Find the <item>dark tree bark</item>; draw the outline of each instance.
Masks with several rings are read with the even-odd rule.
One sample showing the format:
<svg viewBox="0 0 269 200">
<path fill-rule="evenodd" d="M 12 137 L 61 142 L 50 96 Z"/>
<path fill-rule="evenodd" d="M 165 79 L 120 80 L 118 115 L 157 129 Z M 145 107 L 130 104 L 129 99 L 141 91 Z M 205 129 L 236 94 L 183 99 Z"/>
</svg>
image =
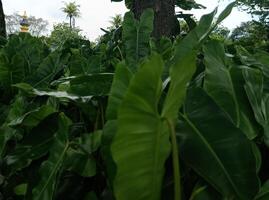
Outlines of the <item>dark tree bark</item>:
<svg viewBox="0 0 269 200">
<path fill-rule="evenodd" d="M 6 28 L 5 17 L 3 9 L 2 0 L 0 0 L 0 35 L 4 37 L 6 37 Z"/>
<path fill-rule="evenodd" d="M 157 38 L 159 38 L 162 36 L 172 37 L 175 33 L 177 28 L 179 28 L 179 24 L 175 16 L 175 0 L 134 0 L 133 8 L 132 10 L 134 13 L 136 18 L 138 19 L 146 8 L 152 8 L 154 11 L 154 27 L 153 36 Z"/>
</svg>

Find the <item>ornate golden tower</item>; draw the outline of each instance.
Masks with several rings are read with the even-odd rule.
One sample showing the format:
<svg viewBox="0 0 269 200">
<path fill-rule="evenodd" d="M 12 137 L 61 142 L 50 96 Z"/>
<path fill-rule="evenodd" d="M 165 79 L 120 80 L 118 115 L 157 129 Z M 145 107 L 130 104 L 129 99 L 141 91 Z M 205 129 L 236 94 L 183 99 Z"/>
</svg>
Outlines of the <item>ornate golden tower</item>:
<svg viewBox="0 0 269 200">
<path fill-rule="evenodd" d="M 28 32 L 30 24 L 29 25 L 28 18 L 25 10 L 24 12 L 24 16 L 23 14 L 22 19 L 20 23 L 21 27 L 20 26 L 21 32 Z"/>
</svg>

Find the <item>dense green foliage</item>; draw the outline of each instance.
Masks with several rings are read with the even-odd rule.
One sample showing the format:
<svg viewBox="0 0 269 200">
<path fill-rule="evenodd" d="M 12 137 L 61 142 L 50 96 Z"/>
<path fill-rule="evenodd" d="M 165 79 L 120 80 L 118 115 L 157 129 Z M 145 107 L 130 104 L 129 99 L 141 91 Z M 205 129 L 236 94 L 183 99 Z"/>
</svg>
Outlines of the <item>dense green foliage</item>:
<svg viewBox="0 0 269 200">
<path fill-rule="evenodd" d="M 2 45 L 0 52 L 0 199 L 53 200 L 93 200 L 98 199 L 115 200 L 212 200 L 257 200 L 268 199 L 269 184 L 268 161 L 269 133 L 268 104 L 269 80 L 269 52 L 255 49 L 250 53 L 243 47 L 233 43 L 227 45 L 215 35 L 220 34 L 216 28 L 230 13 L 234 5 L 233 2 L 216 18 L 216 10 L 202 17 L 195 27 L 191 27 L 189 33 L 174 40 L 163 38 L 158 41 L 150 37 L 153 27 L 153 10 L 146 10 L 138 21 L 131 12 L 126 13 L 121 27 L 115 27 L 102 36 L 97 44 L 93 45 L 88 41 L 78 37 L 66 37 L 62 43 L 53 46 L 45 40 L 26 34 L 13 35 Z"/>
<path fill-rule="evenodd" d="M 244 22 L 239 26 L 233 30 L 230 36 L 230 39 L 236 44 L 243 46 L 249 50 L 250 51 L 252 51 L 256 49 L 262 49 L 268 52 L 269 48 L 269 32 L 268 25 L 262 23 L 262 22 L 251 20 L 253 21 Z"/>
</svg>

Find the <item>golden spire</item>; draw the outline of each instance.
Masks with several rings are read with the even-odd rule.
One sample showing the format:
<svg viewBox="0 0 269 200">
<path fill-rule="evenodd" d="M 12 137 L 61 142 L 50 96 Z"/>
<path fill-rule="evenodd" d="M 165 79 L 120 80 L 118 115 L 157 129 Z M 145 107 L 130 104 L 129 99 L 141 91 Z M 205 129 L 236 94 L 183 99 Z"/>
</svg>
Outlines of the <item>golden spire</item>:
<svg viewBox="0 0 269 200">
<path fill-rule="evenodd" d="M 20 23 L 21 27 L 21 32 L 28 32 L 29 28 L 28 18 L 25 10 L 24 13 L 22 17 L 22 19 Z"/>
</svg>

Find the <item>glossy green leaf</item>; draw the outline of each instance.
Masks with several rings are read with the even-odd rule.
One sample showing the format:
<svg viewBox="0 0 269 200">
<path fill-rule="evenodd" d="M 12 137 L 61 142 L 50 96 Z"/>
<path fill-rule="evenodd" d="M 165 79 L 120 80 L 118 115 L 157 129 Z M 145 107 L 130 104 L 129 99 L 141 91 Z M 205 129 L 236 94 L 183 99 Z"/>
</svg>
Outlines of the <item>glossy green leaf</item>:
<svg viewBox="0 0 269 200">
<path fill-rule="evenodd" d="M 101 74 L 94 74 L 81 76 L 75 77 L 70 80 L 70 87 L 69 92 L 76 95 L 81 96 L 99 96 L 108 95 L 112 82 L 113 78 L 113 74 L 109 73 L 103 73 Z"/>
<path fill-rule="evenodd" d="M 61 113 L 59 116 L 59 128 L 54 139 L 54 142 L 50 149 L 49 153 L 49 157 L 48 160 L 44 161 L 41 166 L 40 171 L 40 179 L 37 185 L 34 187 L 33 192 L 33 200 L 49 200 L 53 199 L 54 194 L 57 180 L 57 176 L 62 165 L 68 149 L 69 147 L 68 135 L 69 131 L 69 126 L 71 125 L 71 121 L 65 115 Z"/>
<path fill-rule="evenodd" d="M 48 87 L 50 83 L 54 80 L 55 76 L 59 74 L 59 72 L 63 70 L 64 66 L 67 61 L 69 57 L 69 55 L 63 57 L 61 52 L 55 51 L 54 51 L 46 58 L 43 61 L 38 68 L 37 68 L 35 73 L 30 77 L 28 79 L 26 82 L 30 84 L 34 87 L 39 88 L 44 88 Z"/>
<path fill-rule="evenodd" d="M 70 70 L 70 74 L 71 76 L 82 75 L 86 75 L 94 73 L 100 73 L 101 71 L 100 67 L 101 65 L 101 61 L 100 56 L 91 56 L 90 58 L 86 58 L 83 56 L 79 54 L 74 54 L 70 59 L 70 64 L 69 62 Z"/>
<path fill-rule="evenodd" d="M 121 104 L 123 98 L 128 88 L 130 80 L 131 80 L 132 76 L 132 74 L 128 69 L 124 63 L 120 63 L 117 67 L 111 88 L 108 102 L 108 106 L 106 112 L 106 116 L 108 120 L 110 120 L 117 119 L 117 115 L 118 109 Z"/>
<path fill-rule="evenodd" d="M 180 143 L 180 154 L 186 163 L 190 166 L 214 188 L 226 198 L 231 199 L 251 200 L 256 194 L 259 189 L 259 180 L 256 173 L 256 159 L 253 153 L 251 143 L 241 131 L 240 129 L 236 128 L 232 122 L 226 118 L 226 115 L 202 89 L 198 88 L 189 91 L 185 107 L 185 114 L 181 116 L 184 120 L 180 122 L 177 130 Z"/>
<path fill-rule="evenodd" d="M 102 143 L 101 150 L 103 158 L 106 164 L 106 169 L 111 186 L 113 183 L 114 178 L 116 174 L 116 166 L 114 161 L 112 157 L 111 151 L 111 147 L 112 141 L 117 131 L 117 121 L 116 119 L 114 120 L 108 120 L 105 125 L 103 129 Z"/>
<path fill-rule="evenodd" d="M 116 167 L 111 155 L 111 145 L 113 138 L 116 133 L 117 129 L 117 122 L 118 110 L 120 106 L 128 88 L 129 84 L 130 81 L 133 75 L 126 66 L 126 64 L 124 63 L 119 63 L 117 66 L 115 74 L 111 88 L 109 97 L 108 101 L 108 105 L 106 111 L 106 117 L 108 121 L 107 121 L 103 130 L 102 143 L 102 154 L 106 164 L 106 167 L 109 179 L 112 185 L 112 179 L 113 181 L 116 171 Z"/>
<path fill-rule="evenodd" d="M 160 198 L 161 189 L 164 172 L 164 164 L 170 153 L 170 144 L 167 123 L 162 120 L 158 110 L 159 99 L 162 91 L 162 81 L 161 79 L 163 67 L 163 63 L 159 55 L 151 56 L 149 61 L 145 62 L 131 80 L 129 88 L 123 101 L 118 113 L 118 128 L 111 147 L 112 156 L 117 166 L 117 173 L 114 182 L 114 192 L 117 200 L 122 200 L 128 199 L 131 200 L 156 200 Z"/>
<path fill-rule="evenodd" d="M 216 24 L 213 25 L 213 21 L 217 10 L 215 10 L 207 15 L 203 15 L 198 25 L 175 47 L 175 54 L 170 68 L 170 72 L 171 82 L 162 113 L 162 115 L 169 119 L 175 120 L 177 117 L 177 113 L 183 102 L 185 97 L 186 89 L 188 83 L 191 79 L 196 69 L 196 56 L 198 48 L 201 46 L 202 42 L 206 39 L 213 29 Z M 219 23 L 225 18 L 219 18 L 217 23 Z M 228 11 L 233 8 L 228 6 Z M 227 13 L 227 10 L 223 11 Z"/>
<path fill-rule="evenodd" d="M 218 193 L 212 188 L 208 185 L 201 182 L 198 182 L 194 188 L 191 195 L 190 200 L 220 200 L 222 199 L 219 193 Z"/>
<path fill-rule="evenodd" d="M 84 134 L 80 137 L 75 140 L 74 141 L 74 148 L 71 148 L 68 150 L 64 166 L 65 170 L 69 170 L 75 172 L 81 176 L 84 177 L 91 177 L 95 175 L 97 170 L 96 169 L 96 161 L 92 154 L 93 153 L 98 150 L 101 144 L 102 131 L 96 131 L 96 132 L 89 134 Z"/>
<path fill-rule="evenodd" d="M 268 147 L 269 143 L 269 121 L 268 117 L 269 105 L 269 96 L 264 90 L 264 80 L 262 72 L 258 69 L 254 69 L 246 68 L 243 72 L 244 77 L 246 82 L 245 85 L 245 89 L 249 100 L 251 105 L 254 112 L 255 117 L 257 121 L 263 128 L 264 132 L 264 136 L 265 142 Z"/>
<path fill-rule="evenodd" d="M 224 46 L 220 42 L 216 41 L 211 41 L 204 46 L 204 53 L 205 57 L 204 61 L 206 67 L 204 83 L 204 87 L 207 92 L 216 102 L 228 115 L 233 123 L 238 127 L 246 134 L 249 139 L 252 139 L 256 137 L 258 132 L 256 127 L 255 120 L 252 112 L 248 102 L 244 100 L 247 99 L 243 86 L 244 84 L 244 80 L 242 74 L 242 69 L 237 67 L 233 67 L 227 58 L 225 54 Z"/>
<path fill-rule="evenodd" d="M 100 130 L 99 130 L 89 134 L 84 134 L 78 139 L 78 143 L 89 153 L 92 153 L 98 150 L 101 144 L 101 141 L 103 132 Z"/>
<path fill-rule="evenodd" d="M 202 16 L 197 26 L 183 39 L 175 49 L 175 55 L 172 64 L 178 63 L 182 58 L 183 60 L 185 56 L 189 51 L 189 53 L 194 50 L 197 50 L 201 45 L 204 40 L 205 40 L 218 24 L 222 22 L 227 16 L 227 14 L 231 12 L 234 6 L 234 2 L 230 4 L 229 4 L 219 16 L 214 24 L 214 18 L 217 12 L 217 9 L 210 13 Z"/>
<path fill-rule="evenodd" d="M 197 50 L 202 41 L 207 37 L 211 29 L 212 24 L 214 17 L 216 13 L 216 10 L 211 13 L 202 17 L 200 21 L 198 26 L 189 33 L 175 48 L 175 53 L 170 70 L 170 74 L 171 82 L 167 96 L 165 102 L 162 115 L 170 119 L 175 120 L 177 117 L 177 113 L 183 102 L 185 97 L 186 89 L 188 83 L 191 79 L 196 69 L 196 58 Z"/>
<path fill-rule="evenodd" d="M 44 105 L 32 111 L 28 112 L 22 116 L 14 119 L 7 125 L 12 126 L 22 126 L 33 127 L 35 126 L 48 116 L 56 112 L 56 111 L 53 107 L 46 105 Z"/>
<path fill-rule="evenodd" d="M 25 113 L 27 103 L 25 98 L 19 95 L 17 95 L 14 99 L 10 106 L 5 122 L 1 125 L 0 130 L 0 155 L 2 156 L 3 153 L 5 149 L 6 143 L 16 134 L 17 130 L 14 129 L 8 126 L 8 125 L 14 118 L 18 118 Z"/>
<path fill-rule="evenodd" d="M 246 92 L 248 96 L 250 102 L 255 115 L 256 120 L 262 125 L 263 125 L 263 127 L 266 122 L 266 114 L 264 108 L 263 93 L 264 89 L 263 84 L 263 76 L 261 71 L 257 69 L 245 69 L 243 72 L 244 77 L 246 82 L 245 87 Z"/>
<path fill-rule="evenodd" d="M 127 64 L 131 67 L 132 71 L 135 71 L 140 60 L 149 54 L 150 50 L 149 46 L 150 36 L 153 30 L 153 21 L 154 15 L 153 10 L 149 9 L 148 9 L 143 12 L 143 13 L 140 18 L 140 21 L 136 20 L 132 12 L 129 12 L 125 14 L 123 25 L 123 40 L 125 45 L 126 55 Z"/>
<path fill-rule="evenodd" d="M 9 88 L 11 85 L 22 81 L 25 77 L 24 66 L 24 60 L 22 56 L 18 54 L 15 54 L 9 61 L 9 59 L 5 53 L 1 52 L 0 55 L 0 84 L 4 86 Z"/>
<path fill-rule="evenodd" d="M 19 185 L 18 185 L 14 188 L 14 192 L 16 195 L 20 195 L 24 196 L 26 194 L 27 190 L 28 184 L 24 183 Z"/>
<path fill-rule="evenodd" d="M 69 148 L 66 154 L 65 162 L 64 165 L 64 169 L 70 171 L 75 172 L 81 176 L 84 177 L 91 177 L 95 175 L 96 173 L 96 162 L 93 156 L 90 155 L 85 153 L 78 150 L 75 150 L 71 148 Z"/>
<path fill-rule="evenodd" d="M 30 165 L 32 161 L 38 159 L 47 154 L 51 147 L 53 143 L 54 134 L 55 134 L 58 128 L 57 121 L 58 117 L 58 113 L 49 116 L 45 119 L 40 122 L 37 126 L 31 129 L 16 146 L 14 150 L 8 153 L 3 160 L 6 165 L 10 171 L 11 174 L 24 168 Z"/>
<path fill-rule="evenodd" d="M 212 30 L 212 24 L 217 11 L 216 8 L 214 11 L 206 15 L 203 15 L 200 20 L 197 26 L 181 41 L 175 49 L 175 56 L 174 56 L 172 64 L 174 64 L 180 62 L 181 59 L 184 59 L 184 55 L 198 49 L 201 43 L 204 39 L 208 37 L 208 36 Z M 184 52 L 184 53 L 182 56 L 182 52 Z"/>
<path fill-rule="evenodd" d="M 66 99 L 74 101 L 78 101 L 82 102 L 90 100 L 93 97 L 91 96 L 86 96 L 84 97 L 69 93 L 65 91 L 61 91 L 45 90 L 41 90 L 33 88 L 32 86 L 26 83 L 18 83 L 20 84 L 15 84 L 14 87 L 18 88 L 23 91 L 30 95 L 31 96 L 42 96 L 53 97 L 61 99 Z"/>
<path fill-rule="evenodd" d="M 255 198 L 255 200 L 265 200 L 269 199 L 269 181 L 266 181 L 261 188 L 259 192 Z"/>
<path fill-rule="evenodd" d="M 236 4 L 236 1 L 234 1 L 228 5 L 220 14 L 218 17 L 217 22 L 216 20 L 216 25 L 222 22 L 225 18 L 229 16 Z"/>
<path fill-rule="evenodd" d="M 167 118 L 173 120 L 177 118 L 177 114 L 179 109 L 182 105 L 185 98 L 186 91 L 187 87 L 187 85 L 191 79 L 196 69 L 196 54 L 194 50 L 187 53 L 184 58 L 177 63 L 172 67 L 170 72 L 171 82 L 167 96 L 165 102 L 162 115 Z"/>
</svg>

